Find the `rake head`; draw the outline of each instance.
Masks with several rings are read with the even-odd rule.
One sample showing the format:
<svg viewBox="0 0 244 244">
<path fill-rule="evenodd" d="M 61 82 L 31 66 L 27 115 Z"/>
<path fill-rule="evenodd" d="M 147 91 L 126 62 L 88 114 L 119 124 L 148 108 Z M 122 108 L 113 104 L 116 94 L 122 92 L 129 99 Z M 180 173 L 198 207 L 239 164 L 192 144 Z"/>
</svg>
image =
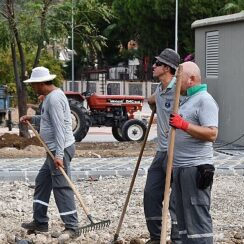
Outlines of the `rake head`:
<svg viewBox="0 0 244 244">
<path fill-rule="evenodd" d="M 91 221 L 91 224 L 84 226 L 79 228 L 80 232 L 83 233 L 83 234 L 91 231 L 103 229 L 109 226 L 111 222 L 110 220 L 103 220 L 99 222 L 94 223 L 96 222 Z"/>
</svg>

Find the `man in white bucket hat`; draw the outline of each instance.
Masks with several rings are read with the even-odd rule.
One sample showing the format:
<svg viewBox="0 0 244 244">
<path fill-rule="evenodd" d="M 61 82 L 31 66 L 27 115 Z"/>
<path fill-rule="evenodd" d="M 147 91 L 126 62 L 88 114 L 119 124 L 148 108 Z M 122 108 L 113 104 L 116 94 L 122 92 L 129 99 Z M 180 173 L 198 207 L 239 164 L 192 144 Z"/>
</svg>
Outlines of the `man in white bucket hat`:
<svg viewBox="0 0 244 244">
<path fill-rule="evenodd" d="M 40 135 L 48 147 L 55 157 L 54 162 L 51 157 L 47 154 L 45 161 L 38 174 L 35 181 L 35 188 L 33 204 L 33 221 L 26 223 L 22 223 L 22 227 L 30 231 L 37 232 L 48 232 L 48 218 L 47 213 L 51 191 L 53 190 L 54 196 L 61 218 L 65 225 L 65 229 L 62 233 L 66 233 L 72 238 L 78 237 L 80 234 L 78 226 L 78 221 L 77 212 L 74 200 L 74 194 L 58 167 L 58 166 L 63 167 L 68 175 L 70 176 L 70 164 L 75 152 L 75 140 L 72 131 L 72 124 L 70 108 L 66 97 L 62 90 L 56 87 L 53 83 L 53 79 L 55 79 L 56 75 L 51 74 L 47 68 L 43 67 L 37 67 L 32 70 L 30 79 L 24 81 L 24 83 L 30 83 L 34 91 L 39 95 L 45 96 L 41 110 L 41 115 L 30 116 L 25 115 L 20 118 L 20 122 L 25 123 L 29 121 L 34 124 L 40 124 Z"/>
</svg>

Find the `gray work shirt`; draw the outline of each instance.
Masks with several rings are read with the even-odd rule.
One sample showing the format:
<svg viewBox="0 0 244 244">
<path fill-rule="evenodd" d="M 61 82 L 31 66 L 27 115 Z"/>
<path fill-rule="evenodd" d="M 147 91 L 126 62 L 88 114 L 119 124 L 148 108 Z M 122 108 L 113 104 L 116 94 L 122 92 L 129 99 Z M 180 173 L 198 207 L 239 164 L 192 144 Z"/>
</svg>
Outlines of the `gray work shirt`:
<svg viewBox="0 0 244 244">
<path fill-rule="evenodd" d="M 64 153 L 64 149 L 72 145 L 75 141 L 72 130 L 72 122 L 70 109 L 68 101 L 65 95 L 61 89 L 55 89 L 46 96 L 43 102 L 41 111 L 41 115 L 32 117 L 32 122 L 36 124 L 40 123 L 40 135 L 51 151 L 56 151 L 55 156 L 60 159 L 63 159 Z"/>
<path fill-rule="evenodd" d="M 174 151 L 174 168 L 179 167 L 188 167 L 195 166 L 203 164 L 213 164 L 213 143 L 208 141 L 204 141 L 195 138 L 190 135 L 183 130 L 177 129 L 176 132 Z M 201 91 L 188 97 L 184 100 L 180 106 L 179 110 L 179 114 L 188 122 L 192 124 L 197 125 L 208 127 L 218 127 L 218 112 L 219 108 L 216 102 L 210 94 L 206 91 Z"/>
<path fill-rule="evenodd" d="M 169 130 L 169 117 L 173 110 L 174 99 L 175 89 L 176 88 L 175 84 L 176 78 L 174 77 L 170 82 L 167 88 L 163 90 L 161 82 L 158 85 L 154 94 L 155 95 L 156 103 L 157 123 L 157 134 L 158 140 L 157 147 L 157 151 L 167 151 L 167 142 Z"/>
</svg>

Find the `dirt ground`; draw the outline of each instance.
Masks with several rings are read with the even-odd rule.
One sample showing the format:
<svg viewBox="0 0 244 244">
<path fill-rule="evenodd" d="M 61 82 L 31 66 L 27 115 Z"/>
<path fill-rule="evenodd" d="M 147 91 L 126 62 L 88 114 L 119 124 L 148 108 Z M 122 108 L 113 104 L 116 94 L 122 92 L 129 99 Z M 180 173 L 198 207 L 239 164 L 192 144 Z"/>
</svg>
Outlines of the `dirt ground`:
<svg viewBox="0 0 244 244">
<path fill-rule="evenodd" d="M 142 146 L 142 142 L 80 142 L 76 144 L 76 157 L 112 157 L 129 157 L 138 156 L 140 152 Z M 0 158 L 24 157 L 37 157 L 44 156 L 45 151 L 38 139 L 35 137 L 29 138 L 25 138 L 21 137 L 16 134 L 4 133 L 0 138 Z M 154 141 L 149 141 L 146 145 L 143 155 L 146 156 L 150 156 L 154 154 L 156 145 Z"/>
<path fill-rule="evenodd" d="M 141 150 L 142 142 L 80 142 L 76 144 L 76 157 L 103 157 L 129 157 L 138 156 Z M 29 139 L 20 137 L 16 134 L 6 133 L 0 136 L 0 158 L 28 157 L 32 158 L 36 157 L 45 156 L 45 150 L 44 148 L 36 137 L 28 138 Z M 151 156 L 155 154 L 156 148 L 156 143 L 153 141 L 148 141 L 142 156 Z M 18 125 L 18 116 L 19 118 L 17 107 L 12 112 L 12 119 L 14 124 Z M 28 109 L 27 114 L 32 116 L 36 112 L 32 109 L 33 105 L 28 105 Z"/>
</svg>

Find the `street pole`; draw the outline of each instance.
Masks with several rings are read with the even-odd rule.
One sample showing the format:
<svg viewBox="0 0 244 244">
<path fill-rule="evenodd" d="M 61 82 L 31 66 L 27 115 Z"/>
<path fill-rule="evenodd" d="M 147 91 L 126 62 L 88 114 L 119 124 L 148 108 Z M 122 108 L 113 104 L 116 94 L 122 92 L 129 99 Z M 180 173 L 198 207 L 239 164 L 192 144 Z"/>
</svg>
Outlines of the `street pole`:
<svg viewBox="0 0 244 244">
<path fill-rule="evenodd" d="M 175 51 L 178 52 L 178 0 L 176 0 L 175 15 Z"/>
<path fill-rule="evenodd" d="M 73 0 L 72 1 L 72 27 L 71 25 L 72 32 L 71 36 L 72 50 L 72 85 L 71 90 L 74 91 L 74 21 L 73 6 Z"/>
</svg>

